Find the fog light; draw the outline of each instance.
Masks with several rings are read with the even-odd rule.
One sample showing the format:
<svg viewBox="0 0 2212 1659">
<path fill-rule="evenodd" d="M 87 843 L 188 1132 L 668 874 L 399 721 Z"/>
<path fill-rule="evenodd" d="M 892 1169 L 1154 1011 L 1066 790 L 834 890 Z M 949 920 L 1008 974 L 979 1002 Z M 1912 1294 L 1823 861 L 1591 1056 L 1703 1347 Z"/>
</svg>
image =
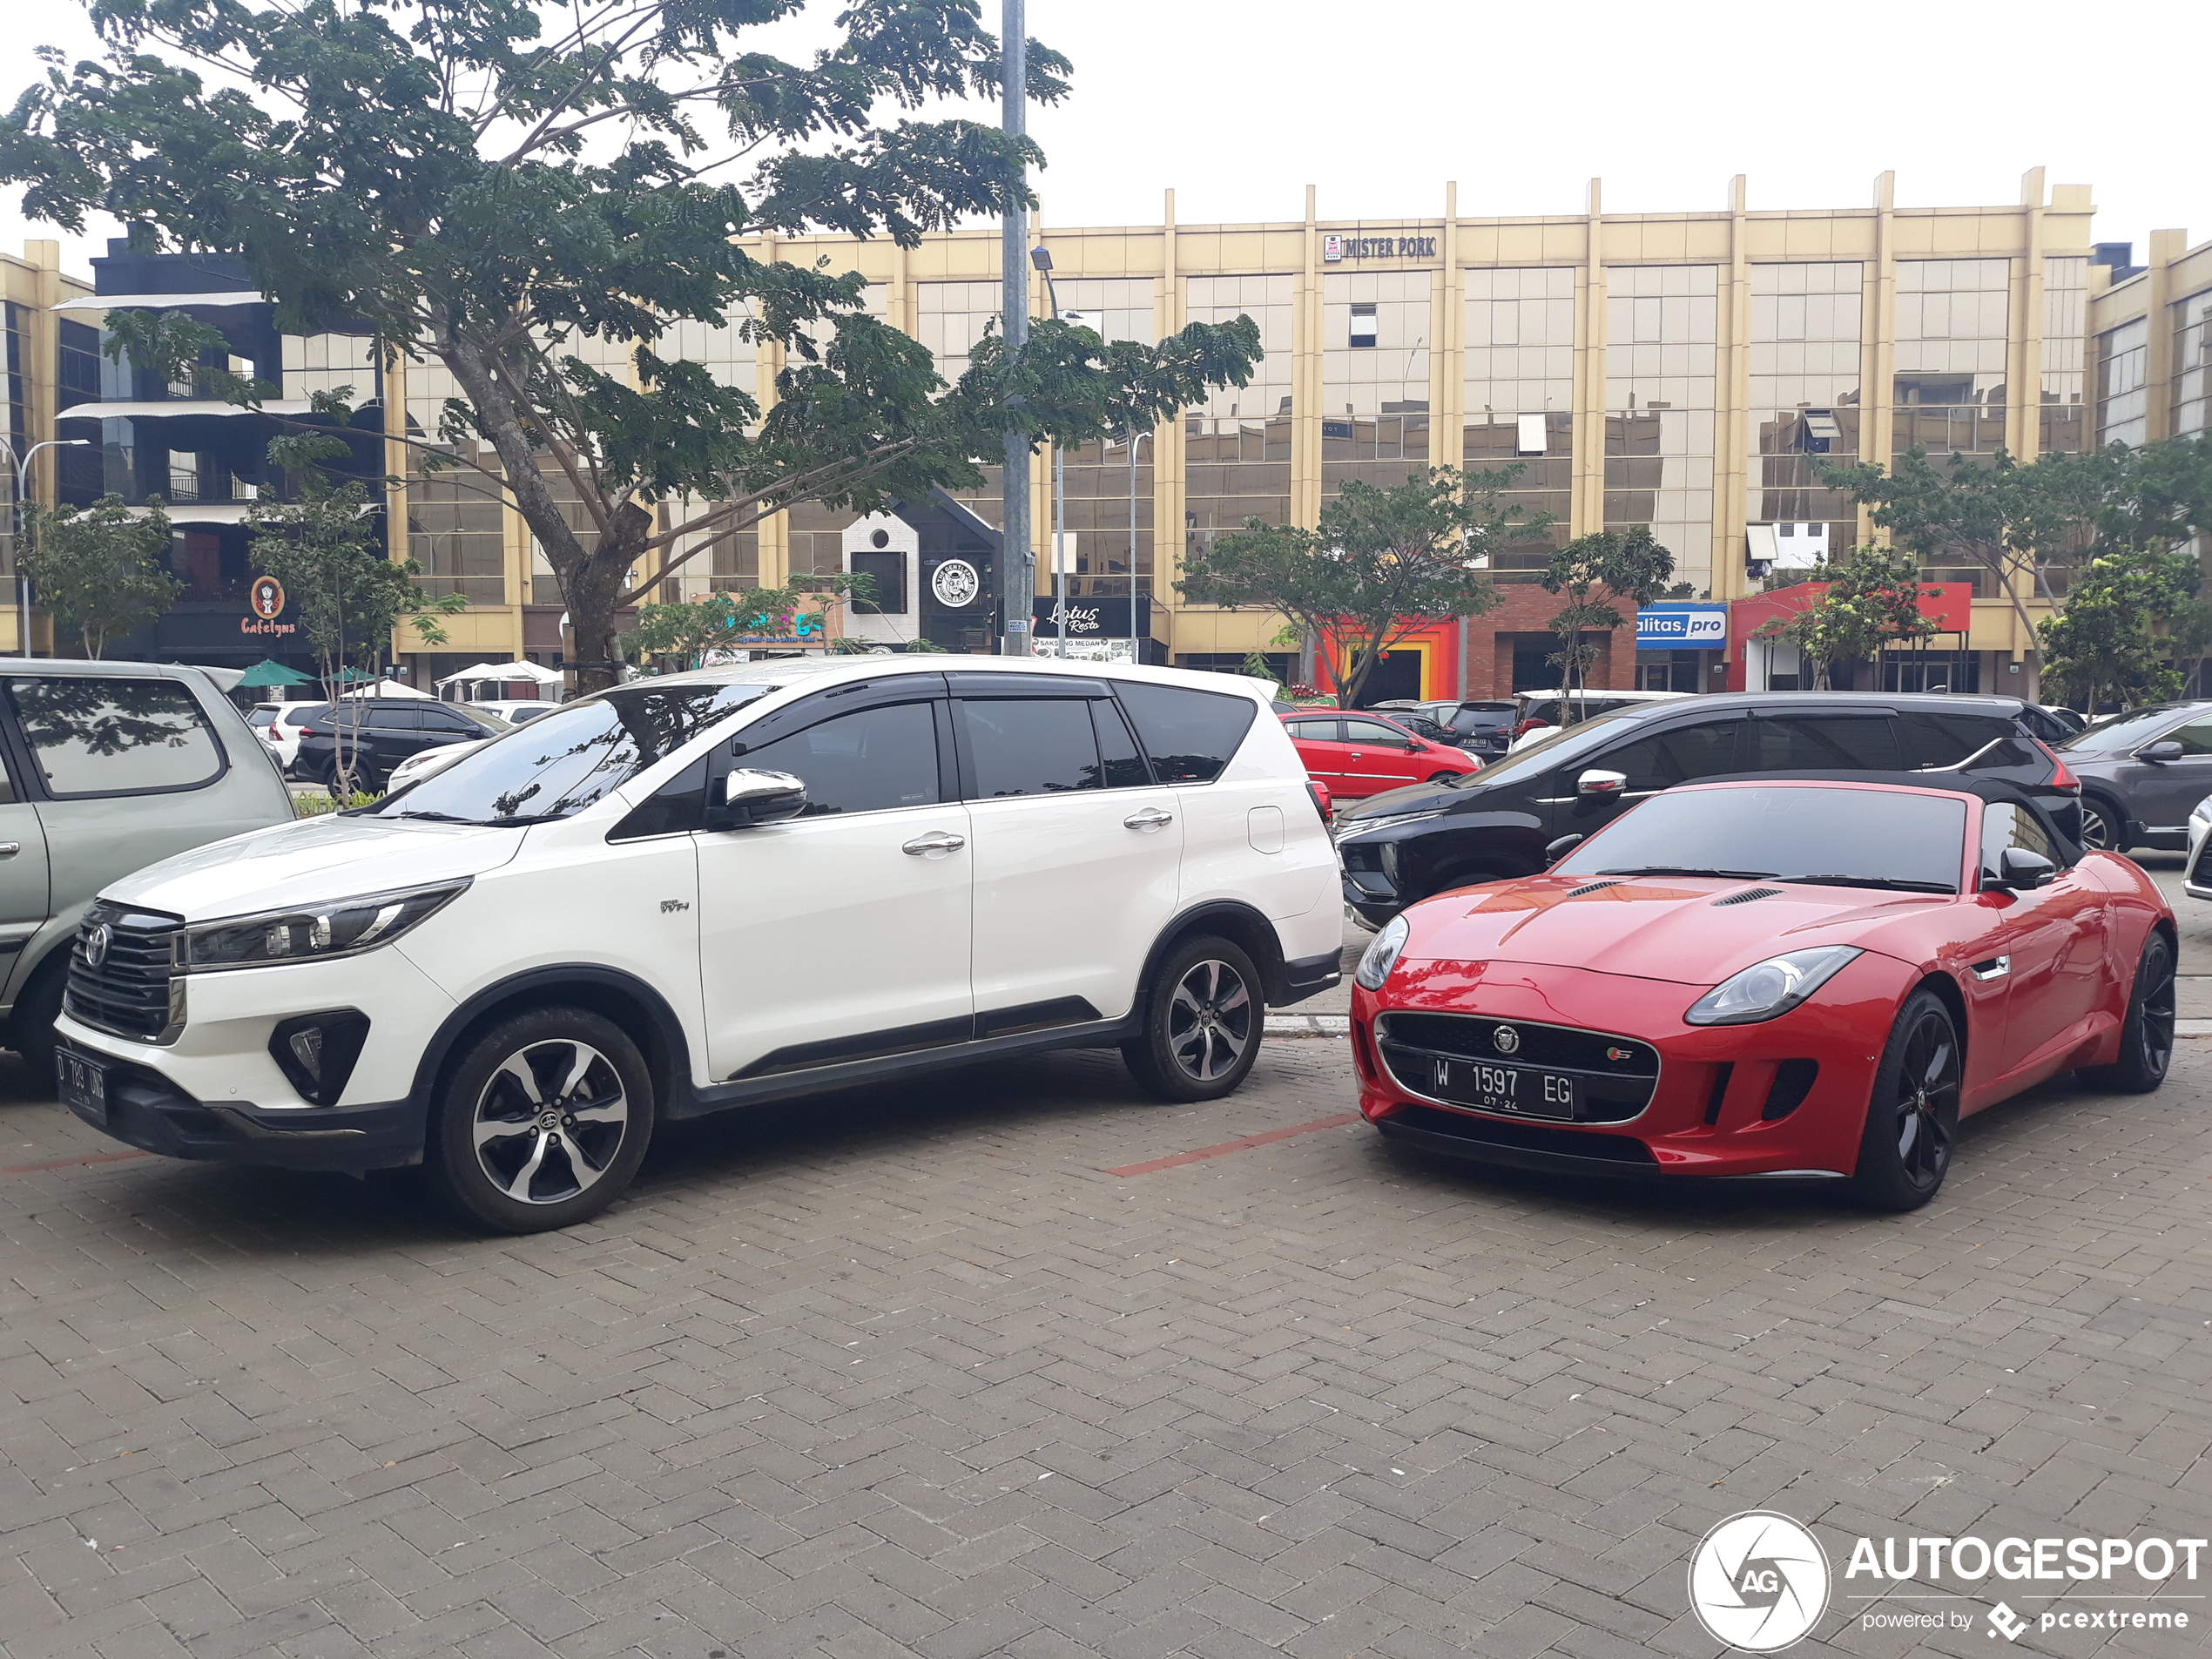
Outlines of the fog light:
<svg viewBox="0 0 2212 1659">
<path fill-rule="evenodd" d="M 316 1105 L 332 1105 L 341 1096 L 364 1044 L 371 1022 L 357 1010 L 341 1009 L 286 1019 L 276 1026 L 267 1046 L 271 1055 L 300 1098 Z"/>
</svg>

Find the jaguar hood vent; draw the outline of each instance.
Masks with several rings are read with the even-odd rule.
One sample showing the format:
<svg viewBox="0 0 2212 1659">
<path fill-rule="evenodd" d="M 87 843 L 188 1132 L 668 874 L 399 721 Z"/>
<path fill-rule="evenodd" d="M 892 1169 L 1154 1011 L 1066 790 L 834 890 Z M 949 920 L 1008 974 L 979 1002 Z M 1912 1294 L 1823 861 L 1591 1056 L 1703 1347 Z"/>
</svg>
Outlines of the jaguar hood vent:
<svg viewBox="0 0 2212 1659">
<path fill-rule="evenodd" d="M 1719 907 L 1743 904 L 1781 894 L 1782 889 L 1761 887 L 1750 888 L 1715 900 L 1710 907 Z"/>
<path fill-rule="evenodd" d="M 1622 884 L 1615 879 L 1587 884 L 1570 890 L 1564 896 L 1570 898 L 1581 896 Z"/>
</svg>

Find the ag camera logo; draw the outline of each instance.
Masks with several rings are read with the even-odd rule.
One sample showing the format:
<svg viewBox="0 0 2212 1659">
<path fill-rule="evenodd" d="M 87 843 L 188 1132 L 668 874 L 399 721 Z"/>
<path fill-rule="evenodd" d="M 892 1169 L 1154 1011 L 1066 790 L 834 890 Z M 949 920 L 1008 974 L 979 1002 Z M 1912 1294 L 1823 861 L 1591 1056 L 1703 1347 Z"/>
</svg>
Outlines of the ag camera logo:
<svg viewBox="0 0 2212 1659">
<path fill-rule="evenodd" d="M 1729 1647 L 1756 1653 L 1779 1652 L 1810 1635 L 1829 1603 L 1831 1577 L 1826 1554 L 1815 1535 L 1794 1519 L 1774 1512 L 1750 1511 L 1730 1517 L 1710 1529 L 1694 1552 L 1689 1572 L 1689 1598 L 1692 1610 L 1709 1634 Z"/>
</svg>

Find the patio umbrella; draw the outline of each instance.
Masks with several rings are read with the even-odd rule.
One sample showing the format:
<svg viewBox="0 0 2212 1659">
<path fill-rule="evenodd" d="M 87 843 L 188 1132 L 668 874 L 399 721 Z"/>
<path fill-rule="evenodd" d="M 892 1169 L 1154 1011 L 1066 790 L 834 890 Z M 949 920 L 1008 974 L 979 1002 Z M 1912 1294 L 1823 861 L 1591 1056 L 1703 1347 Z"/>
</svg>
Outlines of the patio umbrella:
<svg viewBox="0 0 2212 1659">
<path fill-rule="evenodd" d="M 271 659 L 265 659 L 246 669 L 239 683 L 239 687 L 257 689 L 293 685 L 309 683 L 314 677 L 293 670 Z"/>
</svg>

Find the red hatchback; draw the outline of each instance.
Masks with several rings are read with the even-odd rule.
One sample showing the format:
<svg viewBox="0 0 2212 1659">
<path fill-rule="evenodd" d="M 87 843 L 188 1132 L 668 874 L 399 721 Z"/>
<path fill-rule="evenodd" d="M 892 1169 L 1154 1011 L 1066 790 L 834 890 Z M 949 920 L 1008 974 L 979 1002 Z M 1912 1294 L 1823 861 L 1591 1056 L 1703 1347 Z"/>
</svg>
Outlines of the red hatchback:
<svg viewBox="0 0 2212 1659">
<path fill-rule="evenodd" d="M 1337 800 L 1360 799 L 1413 784 L 1440 782 L 1481 770 L 1481 760 L 1456 747 L 1430 742 L 1404 726 L 1382 717 L 1363 712 L 1327 710 L 1287 713 L 1280 717 L 1311 776 L 1325 785 Z"/>
<path fill-rule="evenodd" d="M 2075 847 L 2036 799 L 2002 781 L 1878 772 L 1851 779 L 1720 781 L 1654 795 L 1575 846 L 1540 876 L 1480 884 L 1418 903 L 1386 926 L 1357 971 L 1352 1031 L 1364 1115 L 1385 1134 L 1433 1151 L 1586 1177 L 1833 1178 L 1876 1208 L 1909 1210 L 1932 1197 L 1951 1165 L 1959 1120 L 2071 1069 L 2110 1093 L 2149 1092 L 2164 1080 L 2175 1042 L 2175 921 L 2151 878 L 2123 857 Z"/>
</svg>

